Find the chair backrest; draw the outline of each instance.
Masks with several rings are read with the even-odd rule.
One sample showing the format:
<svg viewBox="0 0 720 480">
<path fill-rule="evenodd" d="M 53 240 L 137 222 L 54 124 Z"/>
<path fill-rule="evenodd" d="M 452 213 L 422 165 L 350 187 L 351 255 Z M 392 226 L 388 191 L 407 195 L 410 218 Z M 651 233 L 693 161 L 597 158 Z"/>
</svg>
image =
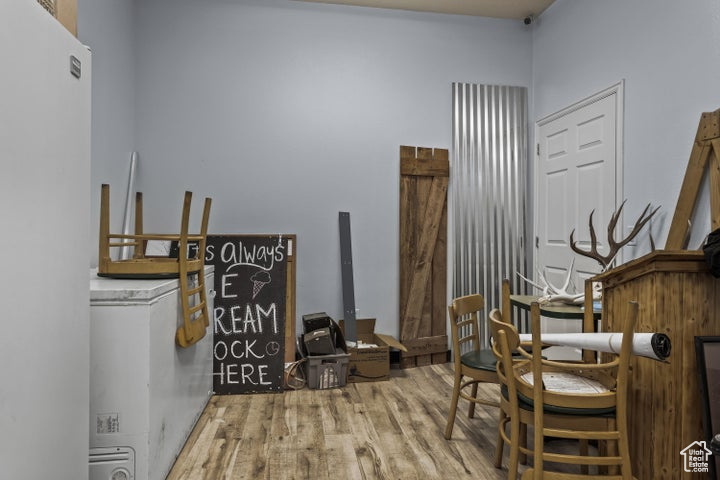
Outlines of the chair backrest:
<svg viewBox="0 0 720 480">
<path fill-rule="evenodd" d="M 501 287 L 501 312 L 503 316 L 503 320 L 507 323 L 512 323 L 512 309 L 510 301 L 510 286 L 509 279 L 505 278 L 502 282 Z"/>
<path fill-rule="evenodd" d="M 623 331 L 623 339 L 619 356 L 619 361 L 617 373 L 617 385 L 616 387 L 618 402 L 617 408 L 619 413 L 618 417 L 622 417 L 625 422 L 629 384 L 630 368 L 630 364 L 632 353 L 633 341 L 635 329 L 639 312 L 639 306 L 637 302 L 630 301 L 626 310 L 626 319 Z"/>
<path fill-rule="evenodd" d="M 478 294 L 472 294 L 454 299 L 448 309 L 450 318 L 453 353 L 455 359 L 455 363 L 459 363 L 460 355 L 465 352 L 480 349 L 480 340 L 478 330 L 478 312 L 484 308 L 484 299 L 482 295 Z"/>
<path fill-rule="evenodd" d="M 570 392 L 559 393 L 549 388 L 542 388 L 543 383 L 534 381 L 530 392 L 520 383 L 520 391 L 534 397 L 535 401 L 560 407 L 577 408 L 603 408 L 610 407 L 623 408 L 627 398 L 627 394 L 630 358 L 632 354 L 632 344 L 635 326 L 637 319 L 638 306 L 637 302 L 630 302 L 626 316 L 626 320 L 623 330 L 623 340 L 619 354 L 604 354 L 605 363 L 595 364 L 575 364 L 559 361 L 544 360 L 541 356 L 533 356 L 532 364 L 526 371 L 532 371 L 533 379 L 542 378 L 544 372 L 560 371 L 571 372 L 573 368 L 583 377 L 592 379 L 605 386 L 606 390 L 588 394 L 582 393 L 574 394 Z M 541 351 L 541 337 L 535 332 L 540 332 L 540 319 L 539 306 L 535 303 L 531 305 L 532 337 L 532 352 Z"/>
<path fill-rule="evenodd" d="M 493 309 L 489 315 L 489 321 L 492 334 L 491 346 L 497 360 L 497 372 L 501 385 L 507 386 L 508 392 L 508 399 L 517 399 L 517 390 L 512 372 L 513 362 L 512 355 L 517 350 L 520 345 L 519 335 L 516 327 L 505 321 L 502 312 L 497 309 Z"/>
<path fill-rule="evenodd" d="M 202 238 L 199 243 L 198 248 L 197 254 L 199 258 L 204 258 L 205 254 L 205 250 L 207 239 L 207 233 L 209 221 L 210 211 L 212 202 L 211 198 L 205 198 L 201 223 L 200 231 L 200 235 Z"/>
<path fill-rule="evenodd" d="M 502 345 L 499 341 L 501 331 L 506 339 L 506 340 L 510 355 L 520 346 L 520 340 L 519 333 L 516 327 L 505 319 L 506 315 L 498 309 L 494 309 L 489 314 L 490 325 L 493 341 L 492 343 L 494 354 L 502 356 L 502 351 L 500 347 Z"/>
<path fill-rule="evenodd" d="M 204 256 L 211 203 L 211 198 L 205 198 L 201 224 L 199 234 L 193 235 L 189 233 L 189 223 L 190 209 L 192 197 L 192 193 L 186 190 L 185 194 L 181 220 L 181 229 L 179 239 L 180 248 L 179 255 L 184 255 L 184 259 L 202 259 Z M 189 256 L 188 241 L 195 240 L 198 244 L 193 256 Z"/>
</svg>

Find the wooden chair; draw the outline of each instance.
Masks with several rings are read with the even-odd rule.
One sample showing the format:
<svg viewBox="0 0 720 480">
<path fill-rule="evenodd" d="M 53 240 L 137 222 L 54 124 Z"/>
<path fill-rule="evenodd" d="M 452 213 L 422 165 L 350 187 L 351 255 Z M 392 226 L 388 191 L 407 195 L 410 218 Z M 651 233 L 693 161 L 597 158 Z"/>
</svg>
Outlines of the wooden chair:
<svg viewBox="0 0 720 480">
<path fill-rule="evenodd" d="M 550 361 L 533 357 L 531 369 L 515 369 L 515 378 L 518 382 L 520 395 L 532 395 L 534 405 L 542 404 L 544 409 L 536 409 L 534 421 L 534 466 L 523 473 L 522 480 L 589 478 L 581 475 L 570 476 L 563 473 L 544 471 L 544 461 L 579 465 L 616 466 L 610 471 L 614 474 L 619 466 L 620 475 L 611 475 L 615 479 L 632 480 L 632 476 L 627 431 L 627 400 L 633 337 L 638 314 L 638 303 L 629 302 L 624 326 L 621 350 L 618 355 L 604 354 L 602 358 L 614 358 L 607 363 L 587 364 L 576 364 Z M 607 448 L 600 451 L 601 455 L 596 456 L 549 453 L 544 451 L 544 440 L 546 436 L 552 437 L 607 442 Z M 565 413 L 589 415 L 600 420 L 599 425 L 584 422 L 578 427 L 559 428 L 545 420 L 545 410 L 552 412 L 557 411 Z M 583 387 L 594 380 L 592 387 L 600 390 L 592 393 L 586 392 L 587 388 L 562 391 L 554 389 L 549 375 L 567 375 L 570 380 L 574 374 L 580 380 Z M 541 347 L 539 305 L 533 304 L 531 312 L 534 350 Z M 527 383 L 528 373 L 541 382 Z M 608 421 L 603 425 L 603 418 Z"/>
<path fill-rule="evenodd" d="M 638 305 L 632 302 L 628 312 L 621 353 L 610 362 L 599 364 L 582 364 L 551 361 L 529 354 L 520 344 L 517 329 L 503 320 L 502 314 L 497 310 L 490 312 L 490 323 L 493 334 L 493 350 L 498 359 L 498 376 L 502 390 L 501 403 L 500 438 L 496 451 L 495 467 L 501 467 L 503 443 L 510 445 L 509 479 L 516 480 L 520 454 L 534 455 L 534 466 L 523 473 L 522 480 L 594 478 L 599 475 L 588 475 L 588 465 L 605 466 L 620 465 L 621 475 L 612 478 L 627 480 L 632 479 L 627 438 L 626 402 L 629 359 Z M 544 452 L 544 440 L 545 436 L 580 440 L 580 455 Z M 544 471 L 544 461 L 581 465 L 581 473 L 577 474 Z M 524 445 L 525 436 L 521 431 L 523 425 L 534 425 L 534 452 Z M 532 307 L 531 315 L 533 332 L 540 332 L 539 308 L 535 303 Z M 599 456 L 588 456 L 587 440 L 598 440 Z M 565 383 L 569 391 L 556 391 L 552 379 L 562 376 Z M 541 351 L 540 336 L 533 333 L 533 351 Z M 511 356 L 518 351 L 526 360 L 519 362 Z M 589 393 L 577 388 L 589 386 L 598 391 Z M 543 378 L 542 382 L 531 382 L 535 378 Z M 533 405 L 543 405 L 543 409 L 535 409 Z M 510 434 L 505 433 L 509 422 Z"/>
<path fill-rule="evenodd" d="M 184 321 L 176 333 L 176 343 L 183 348 L 199 341 L 205 334 L 209 321 L 204 280 L 204 256 L 211 199 L 205 198 L 200 234 L 188 234 L 192 192 L 185 192 L 182 213 L 180 234 L 146 234 L 143 229 L 142 193 L 136 193 L 135 216 L 135 234 L 114 234 L 110 232 L 110 192 L 109 185 L 103 184 L 101 190 L 100 223 L 98 264 L 98 275 L 103 277 L 120 278 L 179 278 L 182 310 Z M 160 241 L 169 244 L 176 241 L 178 248 L 177 257 L 150 255 L 145 255 L 148 241 Z M 111 248 L 133 247 L 133 257 L 128 259 L 113 259 Z M 191 256 L 189 252 L 189 243 L 194 243 L 197 247 Z"/>
<path fill-rule="evenodd" d="M 520 345 L 518 329 L 506 319 L 510 316 L 502 314 L 498 309 L 494 309 L 489 313 L 489 318 L 492 335 L 492 350 L 497 361 L 496 365 L 498 378 L 501 387 L 500 406 L 500 416 L 498 424 L 498 437 L 495 456 L 495 468 L 501 468 L 504 445 L 506 442 L 510 447 L 508 470 L 508 480 L 516 480 L 518 472 L 518 464 L 520 460 L 525 461 L 525 456 L 532 453 L 527 447 L 527 425 L 533 423 L 532 407 L 521 409 L 518 399 L 517 388 L 512 376 L 513 365 L 522 363 L 529 364 L 531 356 Z M 505 430 L 510 423 L 510 436 Z M 505 307 L 503 312 L 510 312 Z"/>
<path fill-rule="evenodd" d="M 478 383 L 498 383 L 494 356 L 491 349 L 481 349 L 478 322 L 478 312 L 484 308 L 484 299 L 478 293 L 454 299 L 448 308 L 450 317 L 454 371 L 454 386 L 445 434 L 445 439 L 450 439 L 454 425 L 459 398 L 464 398 L 470 402 L 468 413 L 469 418 L 473 418 L 476 403 L 498 407 L 498 402 L 485 400 L 477 397 Z M 465 390 L 471 388 L 470 394 Z"/>
<path fill-rule="evenodd" d="M 534 424 L 534 416 L 532 403 L 519 400 L 517 387 L 514 381 L 512 368 L 528 364 L 532 358 L 530 344 L 526 345 L 520 342 L 517 327 L 506 320 L 507 316 L 501 314 L 499 310 L 493 309 L 489 316 L 492 333 L 492 350 L 498 361 L 497 366 L 498 377 L 501 386 L 500 415 L 498 426 L 498 436 L 494 463 L 496 468 L 502 468 L 503 451 L 505 443 L 510 446 L 508 469 L 508 480 L 516 480 L 518 475 L 518 463 L 525 464 L 527 456 L 533 453 L 527 446 L 527 426 Z M 546 421 L 559 425 L 566 426 L 570 420 L 587 421 L 579 416 L 566 419 L 556 415 L 546 416 Z M 580 448 L 581 454 L 587 455 L 587 441 L 581 441 Z M 513 365 L 508 374 L 505 365 Z M 506 429 L 510 423 L 510 433 L 509 437 Z"/>
</svg>

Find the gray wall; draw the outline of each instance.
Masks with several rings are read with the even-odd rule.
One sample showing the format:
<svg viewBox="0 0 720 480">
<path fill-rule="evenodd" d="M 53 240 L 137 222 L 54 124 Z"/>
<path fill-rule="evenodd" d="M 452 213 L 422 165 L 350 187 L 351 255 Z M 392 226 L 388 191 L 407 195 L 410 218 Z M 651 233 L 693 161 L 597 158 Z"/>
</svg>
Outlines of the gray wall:
<svg viewBox="0 0 720 480">
<path fill-rule="evenodd" d="M 654 237 L 659 248 L 664 246 L 701 112 L 720 109 L 720 3 L 715 0 L 693 0 L 689 2 L 646 0 L 625 1 L 557 0 L 540 18 L 535 28 L 533 42 L 533 91 L 535 118 L 540 118 L 625 79 L 624 168 L 624 196 L 627 200 L 625 224 L 633 223 L 647 202 L 662 206 L 659 221 L 654 222 Z M 709 230 L 709 201 L 706 190 L 699 204 L 690 245 L 695 249 Z M 650 248 L 645 240 L 634 250 L 629 246 L 629 256 L 643 254 Z"/>
<path fill-rule="evenodd" d="M 93 234 L 97 224 L 97 200 L 100 181 L 113 184 L 113 223 L 119 226 L 130 151 L 140 151 L 139 187 L 146 192 L 146 223 L 164 231 L 177 229 L 182 190 L 213 196 L 212 232 L 296 232 L 299 241 L 298 314 L 324 310 L 337 317 L 342 313 L 337 225 L 337 211 L 351 211 L 358 315 L 378 317 L 381 332 L 397 334 L 398 218 L 398 145 L 404 144 L 450 148 L 450 84 L 454 81 L 531 86 L 530 119 L 539 118 L 625 79 L 624 196 L 629 199 L 625 222 L 632 221 L 648 201 L 664 207 L 653 227 L 657 244 L 663 246 L 700 112 L 718 108 L 720 6 L 714 0 L 693 0 L 691 8 L 673 1 L 557 0 L 530 30 L 512 21 L 311 4 L 281 0 L 200 0 L 80 1 L 79 36 L 94 50 L 93 185 Z M 692 245 L 705 235 L 706 201 L 702 200 Z M 647 244 L 642 242 L 629 256 L 645 253 Z"/>
<path fill-rule="evenodd" d="M 100 184 L 111 183 L 111 215 L 112 231 L 121 231 L 130 155 L 134 148 L 135 100 L 134 8 L 131 0 L 78 0 L 78 39 L 92 48 L 93 56 L 92 123 L 91 214 L 92 244 L 94 248 L 89 255 L 91 265 L 97 266 L 97 243 L 98 239 Z"/>
<path fill-rule="evenodd" d="M 398 238 L 399 148 L 401 144 L 449 148 L 451 139 L 451 82 L 458 81 L 528 86 L 531 72 L 531 32 L 516 21 L 438 15 L 311 4 L 290 1 L 156 0 L 136 2 L 136 140 L 140 154 L 139 187 L 145 192 L 146 224 L 165 229 L 178 229 L 182 190 L 191 189 L 198 198 L 209 194 L 214 200 L 209 230 L 219 233 L 293 233 L 298 235 L 297 315 L 324 310 L 337 319 L 343 316 L 339 254 L 338 211 L 351 212 L 355 291 L 358 316 L 377 317 L 379 332 L 398 335 Z"/>
</svg>

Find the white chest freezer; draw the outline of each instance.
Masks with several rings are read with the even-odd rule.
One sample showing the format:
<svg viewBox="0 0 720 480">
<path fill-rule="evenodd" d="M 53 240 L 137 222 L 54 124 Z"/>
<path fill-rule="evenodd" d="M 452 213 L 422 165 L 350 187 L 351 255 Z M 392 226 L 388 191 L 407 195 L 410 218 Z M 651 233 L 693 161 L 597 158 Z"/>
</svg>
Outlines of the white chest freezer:
<svg viewBox="0 0 720 480">
<path fill-rule="evenodd" d="M 212 393 L 212 330 L 209 326 L 204 338 L 187 348 L 181 348 L 175 345 L 175 331 L 183 322 L 178 279 L 146 280 L 133 280 L 100 278 L 91 269 L 90 280 L 90 480 L 164 480 Z M 213 311 L 213 266 L 206 266 L 205 277 L 209 312 Z"/>
</svg>

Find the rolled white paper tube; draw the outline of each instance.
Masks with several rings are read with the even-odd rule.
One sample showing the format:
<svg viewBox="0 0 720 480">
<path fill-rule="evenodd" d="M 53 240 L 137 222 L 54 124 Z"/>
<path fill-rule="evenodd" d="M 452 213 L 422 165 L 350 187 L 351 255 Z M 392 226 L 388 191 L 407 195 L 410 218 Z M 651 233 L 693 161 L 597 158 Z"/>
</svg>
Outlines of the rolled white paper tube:
<svg viewBox="0 0 720 480">
<path fill-rule="evenodd" d="M 137 159 L 138 157 L 137 152 L 132 152 L 130 162 L 129 173 L 124 215 L 123 219 L 122 232 L 125 235 L 130 234 L 130 222 L 132 214 L 133 196 L 136 173 Z M 131 251 L 129 246 L 122 246 L 120 252 L 120 259 L 129 259 Z"/>
<path fill-rule="evenodd" d="M 623 333 L 541 333 L 541 342 L 547 345 L 572 347 L 610 353 L 619 353 L 622 345 Z M 667 335 L 659 333 L 635 333 L 633 337 L 632 354 L 642 356 L 656 360 L 663 361 L 669 357 L 671 349 L 671 341 Z M 519 334 L 520 342 L 532 342 L 532 334 Z"/>
</svg>

